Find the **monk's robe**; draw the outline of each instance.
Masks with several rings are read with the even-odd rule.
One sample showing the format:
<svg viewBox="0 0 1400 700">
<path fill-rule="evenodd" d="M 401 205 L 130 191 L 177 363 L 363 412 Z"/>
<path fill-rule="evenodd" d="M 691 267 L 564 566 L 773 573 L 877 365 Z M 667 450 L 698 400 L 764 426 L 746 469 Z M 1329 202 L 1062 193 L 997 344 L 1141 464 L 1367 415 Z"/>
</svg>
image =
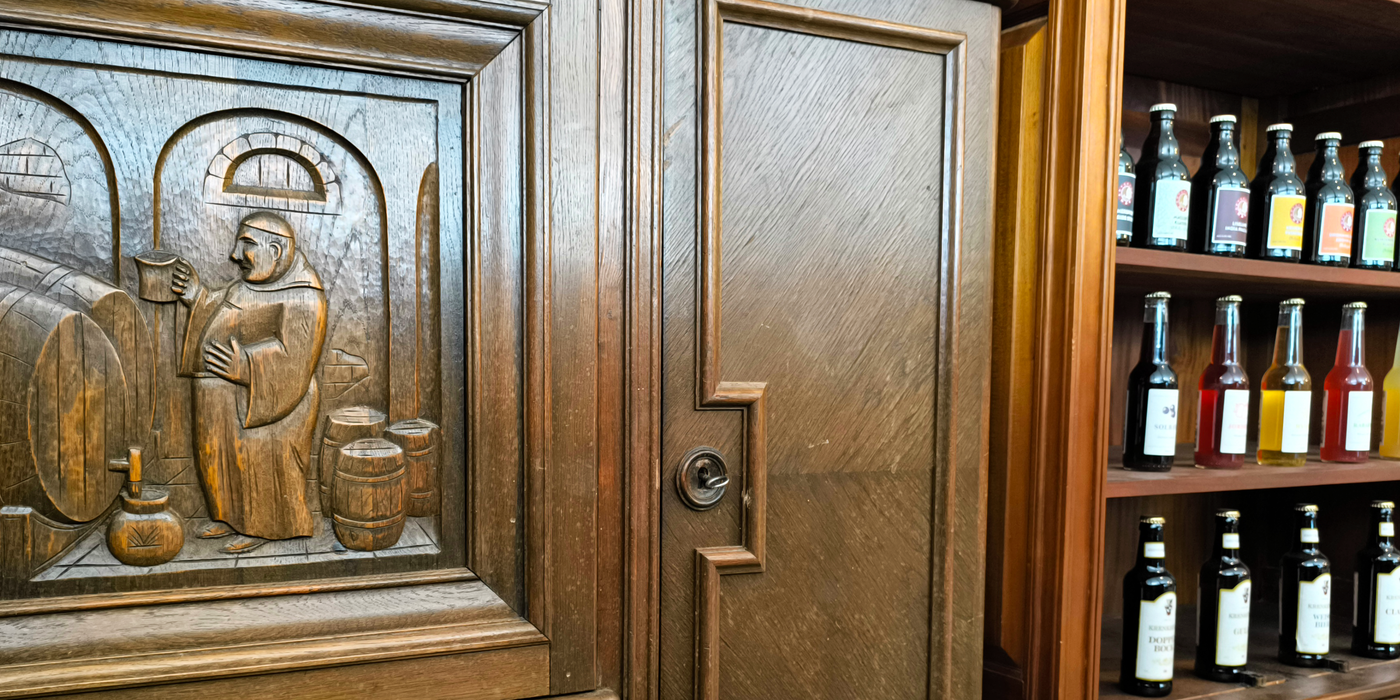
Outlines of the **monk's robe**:
<svg viewBox="0 0 1400 700">
<path fill-rule="evenodd" d="M 203 291 L 191 307 L 180 360 L 180 375 L 193 378 L 194 437 L 199 477 L 205 494 L 210 518 L 225 523 L 242 535 L 271 539 L 314 535 L 314 524 L 306 498 L 306 480 L 313 434 L 319 410 L 319 394 L 314 375 L 326 333 L 327 301 L 318 273 L 297 250 L 292 267 L 279 278 L 259 284 L 239 280 L 216 292 Z M 212 373 L 205 365 L 204 349 L 211 341 L 230 347 L 230 338 L 236 339 L 246 360 L 246 384 L 231 382 Z"/>
</svg>

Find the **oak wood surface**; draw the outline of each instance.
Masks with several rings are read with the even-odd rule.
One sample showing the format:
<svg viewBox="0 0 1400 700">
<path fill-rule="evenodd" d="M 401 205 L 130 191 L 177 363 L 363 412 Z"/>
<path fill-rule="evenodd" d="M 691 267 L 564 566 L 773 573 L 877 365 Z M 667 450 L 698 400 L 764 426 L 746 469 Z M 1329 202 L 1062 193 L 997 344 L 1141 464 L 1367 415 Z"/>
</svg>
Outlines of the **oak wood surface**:
<svg viewBox="0 0 1400 700">
<path fill-rule="evenodd" d="M 1178 449 L 1178 455 L 1188 455 L 1183 461 L 1189 466 L 1177 466 L 1168 472 L 1142 472 L 1128 471 L 1110 461 L 1105 497 L 1112 498 L 1166 494 L 1211 493 L 1229 491 L 1350 483 L 1367 483 L 1400 480 L 1400 462 L 1377 460 L 1354 464 L 1324 463 L 1314 457 L 1303 467 L 1289 468 L 1266 467 L 1250 464 L 1237 470 L 1195 468 L 1190 465 L 1189 454 L 1194 445 L 1182 444 Z"/>
<path fill-rule="evenodd" d="M 1227 294 L 1248 294 L 1250 301 L 1276 301 L 1295 296 L 1313 300 L 1388 300 L 1400 297 L 1400 273 L 1232 258 L 1136 248 L 1120 248 L 1116 251 L 1118 287 L 1124 294 L 1164 289 L 1176 295 L 1199 296 L 1219 296 Z"/>
</svg>

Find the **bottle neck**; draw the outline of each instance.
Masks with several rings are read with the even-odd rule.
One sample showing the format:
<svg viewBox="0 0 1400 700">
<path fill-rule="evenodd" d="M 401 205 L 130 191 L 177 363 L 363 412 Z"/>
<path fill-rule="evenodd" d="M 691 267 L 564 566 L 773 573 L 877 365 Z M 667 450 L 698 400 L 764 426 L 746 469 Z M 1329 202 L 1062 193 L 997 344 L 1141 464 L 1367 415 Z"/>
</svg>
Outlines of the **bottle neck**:
<svg viewBox="0 0 1400 700">
<path fill-rule="evenodd" d="M 1394 526 L 1393 511 L 1385 508 L 1373 508 L 1369 538 L 1370 545 L 1388 547 L 1393 546 L 1394 534 Z"/>
<path fill-rule="evenodd" d="M 1306 553 L 1315 553 L 1319 551 L 1320 538 L 1317 526 L 1316 512 L 1299 512 L 1296 519 L 1297 529 L 1295 536 L 1295 551 Z"/>
<path fill-rule="evenodd" d="M 1165 557 L 1164 530 L 1162 525 L 1142 523 L 1140 527 L 1140 538 L 1137 556 L 1137 566 L 1152 571 L 1158 571 L 1165 570 Z"/>
<path fill-rule="evenodd" d="M 1296 163 L 1290 147 L 1291 134 L 1287 132 L 1273 132 L 1270 138 L 1269 145 L 1264 157 L 1268 162 L 1271 172 L 1275 175 L 1293 174 L 1296 170 Z"/>
<path fill-rule="evenodd" d="M 1216 365 L 1231 364 L 1237 364 L 1240 344 L 1240 333 L 1239 306 L 1237 302 L 1227 302 L 1217 307 L 1216 320 L 1213 337 L 1211 362 Z"/>
<path fill-rule="evenodd" d="M 1280 309 L 1280 314 L 1273 360 L 1275 365 L 1296 365 L 1301 364 L 1302 310 L 1300 306 L 1285 306 Z"/>
<path fill-rule="evenodd" d="M 1235 144 L 1234 129 L 1234 124 L 1229 122 L 1216 123 L 1213 129 L 1212 138 L 1202 158 L 1203 161 L 1213 162 L 1217 168 L 1223 169 L 1238 166 L 1240 159 L 1240 154 Z"/>
<path fill-rule="evenodd" d="M 1344 180 L 1344 170 L 1339 157 L 1339 141 L 1328 139 L 1318 143 L 1314 164 L 1312 169 L 1322 182 L 1340 182 Z"/>
<path fill-rule="evenodd" d="M 1343 310 L 1342 324 L 1340 329 L 1335 363 L 1338 366 L 1364 366 L 1364 310 L 1347 308 Z"/>
<path fill-rule="evenodd" d="M 1147 146 L 1152 148 L 1158 160 L 1178 159 L 1180 155 L 1179 143 L 1174 134 L 1174 112 L 1156 112 L 1152 118 L 1152 122 L 1147 141 Z"/>
<path fill-rule="evenodd" d="M 1362 186 L 1368 189 L 1387 186 L 1386 174 L 1381 164 L 1381 149 L 1375 148 L 1368 148 L 1363 151 L 1364 159 L 1363 175 L 1360 181 Z"/>
<path fill-rule="evenodd" d="M 1218 517 L 1217 521 L 1216 536 L 1214 546 L 1214 558 L 1219 559 L 1239 559 L 1239 522 L 1237 518 L 1231 517 Z"/>
<path fill-rule="evenodd" d="M 1145 307 L 1144 332 L 1140 355 L 1140 362 L 1149 362 L 1159 365 L 1167 363 L 1167 346 L 1168 316 L 1166 300 L 1150 300 Z"/>
</svg>

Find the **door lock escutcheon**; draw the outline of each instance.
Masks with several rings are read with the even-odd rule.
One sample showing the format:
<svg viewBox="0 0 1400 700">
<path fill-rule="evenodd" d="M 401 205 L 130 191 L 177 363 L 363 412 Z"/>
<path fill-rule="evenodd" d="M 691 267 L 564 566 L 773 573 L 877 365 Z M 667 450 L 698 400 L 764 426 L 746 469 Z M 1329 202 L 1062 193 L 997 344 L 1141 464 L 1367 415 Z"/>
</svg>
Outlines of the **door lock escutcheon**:
<svg viewBox="0 0 1400 700">
<path fill-rule="evenodd" d="M 693 510 L 707 510 L 716 506 L 723 498 L 729 479 L 723 456 L 715 449 L 707 447 L 697 447 L 686 454 L 677 473 L 677 490 L 682 500 Z"/>
</svg>

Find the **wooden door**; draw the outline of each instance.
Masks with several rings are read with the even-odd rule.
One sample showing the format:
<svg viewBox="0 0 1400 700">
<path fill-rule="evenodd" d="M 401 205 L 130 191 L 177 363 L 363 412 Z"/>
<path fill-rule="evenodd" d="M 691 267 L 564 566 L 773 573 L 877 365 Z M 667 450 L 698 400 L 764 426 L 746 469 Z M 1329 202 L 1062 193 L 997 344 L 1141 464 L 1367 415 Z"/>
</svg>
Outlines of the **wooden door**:
<svg viewBox="0 0 1400 700">
<path fill-rule="evenodd" d="M 663 345 L 660 696 L 664 698 L 970 698 L 980 694 L 986 369 L 993 116 L 998 10 L 966 0 L 869 2 L 813 0 L 798 6 L 747 0 L 677 0 L 667 4 L 663 74 Z M 680 481 L 707 482 L 730 479 L 715 507 L 699 511 L 682 499 Z M 700 484 L 698 502 L 715 495 Z"/>
</svg>

